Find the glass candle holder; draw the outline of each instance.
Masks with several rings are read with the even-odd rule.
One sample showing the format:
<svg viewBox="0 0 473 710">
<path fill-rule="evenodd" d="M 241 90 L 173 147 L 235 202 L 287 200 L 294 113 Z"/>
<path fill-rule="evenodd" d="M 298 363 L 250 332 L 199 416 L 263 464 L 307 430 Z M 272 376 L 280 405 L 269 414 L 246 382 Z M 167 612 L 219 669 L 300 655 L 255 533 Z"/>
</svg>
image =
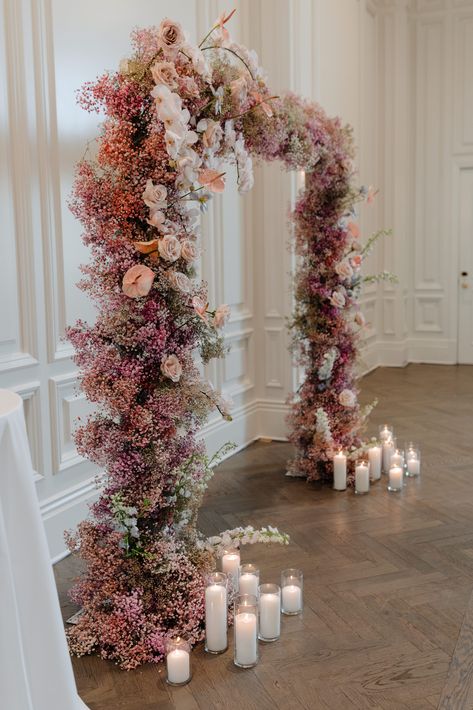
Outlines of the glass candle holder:
<svg viewBox="0 0 473 710">
<path fill-rule="evenodd" d="M 166 669 L 167 675 L 166 680 L 169 685 L 176 686 L 181 686 L 187 684 L 191 679 L 190 645 L 187 640 L 178 637 L 175 639 L 169 639 L 166 644 Z"/>
<path fill-rule="evenodd" d="M 381 442 L 383 442 L 388 439 L 390 438 L 394 438 L 394 431 L 392 427 L 386 424 L 379 426 L 379 438 Z"/>
<path fill-rule="evenodd" d="M 394 466 L 398 466 L 402 468 L 404 467 L 404 453 L 402 449 L 400 449 L 396 448 L 392 454 L 391 456 L 390 467 Z"/>
<path fill-rule="evenodd" d="M 272 642 L 276 640 L 280 637 L 281 601 L 281 590 L 279 586 L 275 584 L 261 584 L 259 588 L 259 639 L 266 642 Z"/>
<path fill-rule="evenodd" d="M 389 471 L 391 464 L 391 458 L 394 453 L 396 449 L 396 440 L 391 437 L 384 440 L 382 446 L 382 470 L 386 475 Z"/>
<path fill-rule="evenodd" d="M 228 579 L 226 574 L 222 572 L 215 572 L 208 575 L 206 579 L 205 600 L 205 651 L 212 654 L 219 654 L 224 652 L 228 649 L 227 632 L 227 612 L 228 608 L 227 597 L 227 585 Z"/>
<path fill-rule="evenodd" d="M 243 594 L 244 595 L 237 595 L 234 601 L 234 664 L 241 668 L 250 668 L 255 666 L 258 661 L 258 604 L 256 596 Z"/>
<path fill-rule="evenodd" d="M 244 564 L 240 566 L 238 586 L 240 596 L 244 594 L 258 596 L 259 578 L 259 570 L 254 564 Z"/>
<path fill-rule="evenodd" d="M 378 444 L 374 444 L 368 448 L 368 457 L 370 473 L 370 480 L 374 481 L 379 480 L 381 476 L 382 462 L 382 447 Z"/>
<path fill-rule="evenodd" d="M 361 459 L 356 462 L 355 469 L 355 493 L 358 495 L 363 495 L 369 492 L 370 483 L 369 470 L 369 465 L 367 459 Z"/>
<path fill-rule="evenodd" d="M 301 613 L 303 608 L 303 574 L 301 570 L 292 568 L 282 571 L 281 576 L 282 604 L 281 610 L 284 615 L 296 615 Z"/>
<path fill-rule="evenodd" d="M 240 557 L 240 551 L 237 549 L 228 549 L 223 551 L 221 558 L 221 571 L 226 574 L 228 579 L 228 591 L 236 591 L 238 587 L 238 580 L 239 570 L 241 562 Z"/>
<path fill-rule="evenodd" d="M 333 486 L 334 490 L 346 490 L 347 484 L 347 458 L 345 454 L 340 450 L 333 458 Z"/>
<path fill-rule="evenodd" d="M 402 490 L 403 482 L 403 467 L 394 465 L 390 467 L 389 472 L 388 491 L 393 492 L 399 492 Z"/>
<path fill-rule="evenodd" d="M 420 450 L 414 446 L 411 442 L 406 450 L 406 476 L 411 477 L 415 477 L 420 475 Z"/>
</svg>

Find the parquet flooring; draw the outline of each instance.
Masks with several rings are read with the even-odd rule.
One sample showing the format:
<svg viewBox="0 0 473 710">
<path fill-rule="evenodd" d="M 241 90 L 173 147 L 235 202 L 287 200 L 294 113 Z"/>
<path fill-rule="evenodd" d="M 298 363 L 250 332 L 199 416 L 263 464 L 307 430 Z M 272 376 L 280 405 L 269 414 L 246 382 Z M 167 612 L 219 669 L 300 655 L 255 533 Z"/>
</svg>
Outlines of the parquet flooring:
<svg viewBox="0 0 473 710">
<path fill-rule="evenodd" d="M 362 380 L 362 400 L 380 399 L 370 421 L 373 434 L 384 421 L 394 424 L 400 444 L 413 438 L 422 448 L 422 479 L 410 481 L 401 495 L 386 493 L 386 479 L 373 486 L 369 496 L 357 497 L 351 492 L 338 492 L 284 476 L 289 444 L 258 442 L 224 463 L 215 474 L 201 513 L 201 527 L 208 535 L 239 524 L 274 524 L 292 535 L 290 547 L 258 547 L 244 549 L 244 559 L 260 565 L 263 581 L 278 581 L 282 567 L 300 566 L 305 572 L 305 605 L 303 617 L 284 617 L 280 642 L 261 646 L 261 661 L 255 669 L 244 671 L 233 666 L 231 650 L 219 657 L 208 657 L 200 646 L 193 653 L 194 678 L 185 688 L 171 689 L 165 684 L 163 666 L 151 666 L 127 673 L 93 656 L 73 660 L 79 692 L 91 710 L 221 709 L 236 710 L 308 709 L 411 710 L 473 710 L 473 445 L 473 367 L 411 365 L 403 369 L 380 368 Z M 65 594 L 76 565 L 70 557 L 55 567 L 65 617 L 75 611 Z"/>
</svg>

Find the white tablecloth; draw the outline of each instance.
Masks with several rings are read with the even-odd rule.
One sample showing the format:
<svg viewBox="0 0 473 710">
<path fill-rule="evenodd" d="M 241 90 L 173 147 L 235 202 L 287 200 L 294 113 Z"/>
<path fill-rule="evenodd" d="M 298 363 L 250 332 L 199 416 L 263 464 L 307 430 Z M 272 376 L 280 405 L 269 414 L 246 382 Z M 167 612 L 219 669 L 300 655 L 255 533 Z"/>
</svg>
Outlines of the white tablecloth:
<svg viewBox="0 0 473 710">
<path fill-rule="evenodd" d="M 4 710 L 83 710 L 87 707 L 78 696 L 67 646 L 49 553 L 34 487 L 33 472 L 27 439 L 21 398 L 17 394 L 0 389 L 0 707 Z"/>
</svg>

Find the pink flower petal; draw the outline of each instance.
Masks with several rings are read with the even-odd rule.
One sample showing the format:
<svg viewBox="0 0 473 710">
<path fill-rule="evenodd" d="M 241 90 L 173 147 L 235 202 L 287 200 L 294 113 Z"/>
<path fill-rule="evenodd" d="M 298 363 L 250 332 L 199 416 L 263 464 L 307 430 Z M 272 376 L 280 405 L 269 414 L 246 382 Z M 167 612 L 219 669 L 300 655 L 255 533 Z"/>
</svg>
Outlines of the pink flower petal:
<svg viewBox="0 0 473 710">
<path fill-rule="evenodd" d="M 122 287 L 124 294 L 131 298 L 137 298 L 145 296 L 149 293 L 153 283 L 155 275 L 152 269 L 142 264 L 136 264 L 127 271 L 123 278 Z"/>
</svg>

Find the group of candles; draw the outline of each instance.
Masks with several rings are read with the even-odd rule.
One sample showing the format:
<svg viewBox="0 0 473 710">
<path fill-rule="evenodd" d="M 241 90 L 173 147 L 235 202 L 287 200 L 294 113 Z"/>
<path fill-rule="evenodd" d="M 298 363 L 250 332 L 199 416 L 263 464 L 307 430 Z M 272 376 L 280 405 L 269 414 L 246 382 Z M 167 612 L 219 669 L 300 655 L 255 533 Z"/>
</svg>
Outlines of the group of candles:
<svg viewBox="0 0 473 710">
<path fill-rule="evenodd" d="M 296 615 L 302 613 L 303 573 L 299 569 L 285 569 L 281 574 L 281 586 L 274 584 L 260 584 L 259 569 L 253 564 L 240 564 L 240 554 L 237 549 L 225 551 L 221 559 L 222 572 L 214 572 L 208 575 L 205 593 L 205 651 L 211 654 L 221 654 L 227 650 L 228 608 L 229 593 L 234 595 L 233 603 L 234 623 L 234 664 L 242 668 L 251 668 L 258 663 L 258 641 L 271 642 L 275 641 L 280 637 L 281 627 L 281 613 L 288 615 Z M 182 685 L 188 683 L 191 678 L 190 645 L 184 638 L 169 640 L 166 650 L 167 682 L 172 685 Z"/>
<path fill-rule="evenodd" d="M 393 429 L 384 424 L 380 429 L 379 436 L 379 441 L 368 448 L 366 457 L 358 459 L 355 464 L 355 493 L 361 495 L 369 492 L 370 482 L 380 480 L 382 472 L 388 476 L 388 492 L 400 492 L 403 486 L 404 476 L 415 477 L 420 474 L 420 451 L 411 441 L 404 450 L 397 448 Z M 345 490 L 347 486 L 347 456 L 341 451 L 333 457 L 334 477 L 333 486 L 335 490 Z"/>
</svg>

